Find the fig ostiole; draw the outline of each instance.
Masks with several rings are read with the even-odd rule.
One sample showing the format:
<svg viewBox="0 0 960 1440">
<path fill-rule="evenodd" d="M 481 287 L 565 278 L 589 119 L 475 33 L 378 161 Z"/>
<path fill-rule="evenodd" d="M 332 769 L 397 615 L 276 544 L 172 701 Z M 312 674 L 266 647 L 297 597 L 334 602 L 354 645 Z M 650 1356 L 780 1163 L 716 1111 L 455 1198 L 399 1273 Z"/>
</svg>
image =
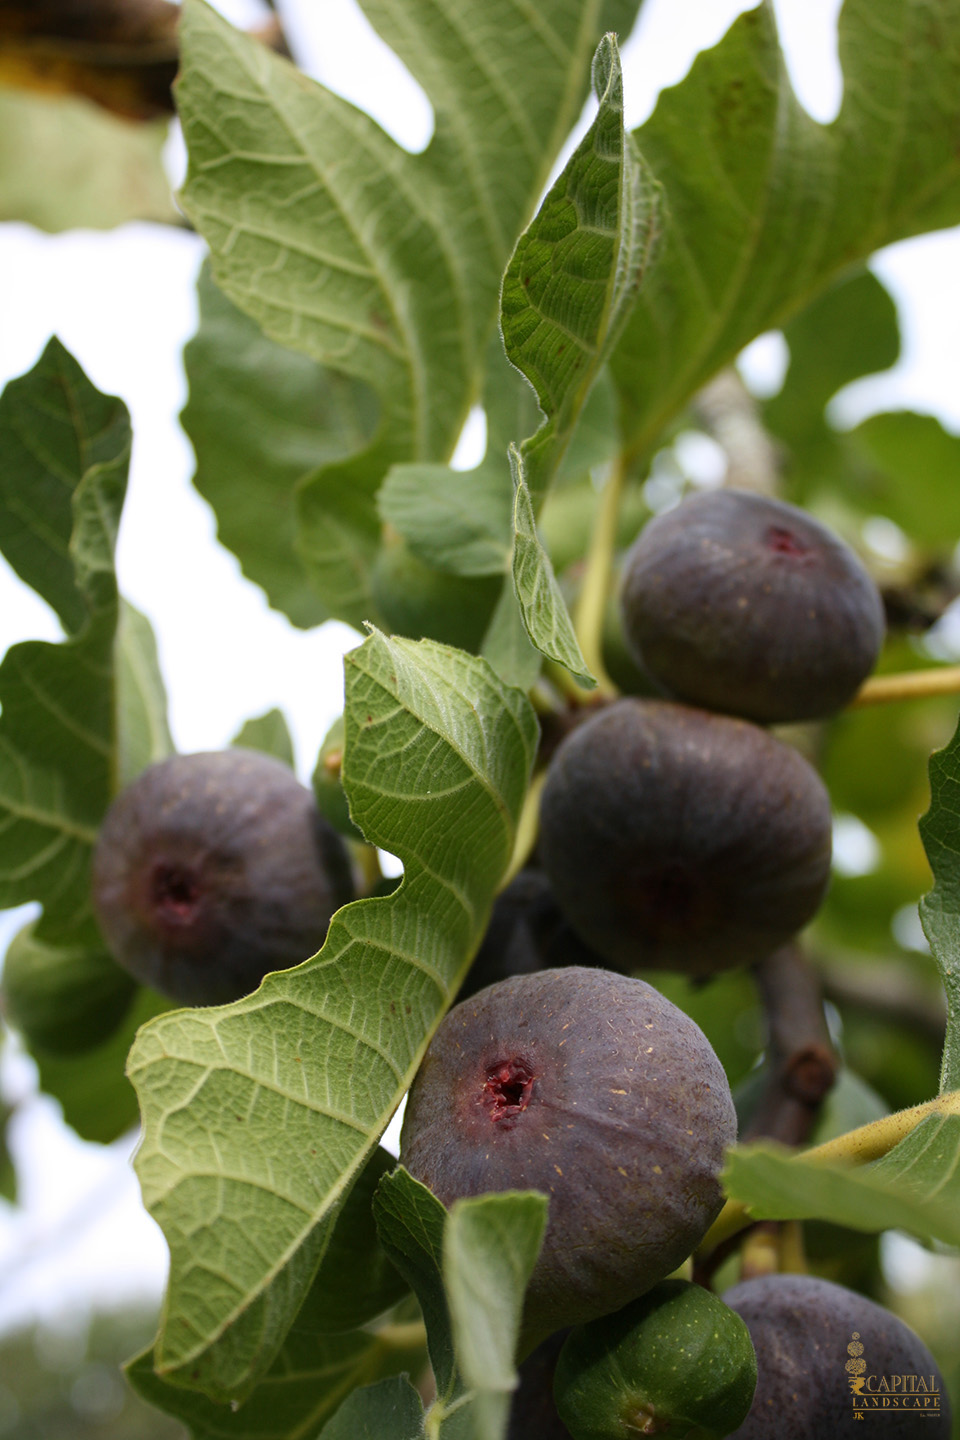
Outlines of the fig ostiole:
<svg viewBox="0 0 960 1440">
<path fill-rule="evenodd" d="M 694 704 L 767 723 L 823 718 L 843 708 L 873 668 L 883 642 L 886 618 L 880 593 L 861 561 L 843 540 L 798 507 L 757 494 L 726 488 L 695 495 L 646 525 L 625 560 L 621 591 L 623 633 L 636 660 L 670 695 Z"/>
<path fill-rule="evenodd" d="M 718 1059 L 698 1026 L 644 981 L 602 970 L 574 966 L 502 980 L 454 1007 L 439 1026 L 410 1091 L 401 1137 L 401 1162 L 447 1206 L 462 1197 L 503 1190 L 539 1190 L 549 1197 L 548 1229 L 527 1291 L 523 1327 L 523 1353 L 555 1330 L 617 1309 L 671 1273 L 699 1242 L 723 1203 L 718 1177 L 726 1147 L 736 1139 L 736 1121 L 728 1084 Z"/>
<path fill-rule="evenodd" d="M 321 949 L 332 913 L 353 896 L 350 865 L 342 840 L 317 810 L 312 796 L 284 764 L 260 752 L 236 750 L 175 756 L 146 768 L 112 803 L 98 837 L 93 866 L 93 900 L 100 928 L 112 954 L 137 980 L 186 1005 L 209 1005 L 233 1001 L 255 990 L 267 973 L 299 964 Z"/>
</svg>

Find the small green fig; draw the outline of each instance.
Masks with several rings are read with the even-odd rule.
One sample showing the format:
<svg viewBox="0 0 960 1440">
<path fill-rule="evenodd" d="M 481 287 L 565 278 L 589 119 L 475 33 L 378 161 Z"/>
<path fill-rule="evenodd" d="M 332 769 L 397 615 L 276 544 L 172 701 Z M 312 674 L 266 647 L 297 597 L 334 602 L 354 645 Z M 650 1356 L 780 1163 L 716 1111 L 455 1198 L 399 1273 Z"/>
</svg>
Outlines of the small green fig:
<svg viewBox="0 0 960 1440">
<path fill-rule="evenodd" d="M 37 937 L 33 922 L 16 934 L 6 953 L 3 974 L 3 994 L 7 1019 L 23 1034 L 29 1045 L 55 1055 L 75 1055 L 96 1047 L 114 1033 L 129 1010 L 137 990 L 136 981 L 117 965 L 102 945 L 77 943 L 57 945 Z"/>
<path fill-rule="evenodd" d="M 348 801 L 341 782 L 341 774 L 345 737 L 345 718 L 341 715 L 333 723 L 323 740 L 312 779 L 312 784 L 317 807 L 326 820 L 345 838 L 363 842 L 363 834 L 350 818 Z"/>
<path fill-rule="evenodd" d="M 682 1280 L 666 1280 L 621 1310 L 573 1330 L 562 1348 L 554 1376 L 554 1393 L 558 1411 L 574 1440 L 633 1440 L 639 1436 L 668 1436 L 680 1440 L 720 1440 L 731 1433 L 749 1413 L 757 1380 L 757 1364 L 747 1325 L 712 1292 Z"/>
</svg>

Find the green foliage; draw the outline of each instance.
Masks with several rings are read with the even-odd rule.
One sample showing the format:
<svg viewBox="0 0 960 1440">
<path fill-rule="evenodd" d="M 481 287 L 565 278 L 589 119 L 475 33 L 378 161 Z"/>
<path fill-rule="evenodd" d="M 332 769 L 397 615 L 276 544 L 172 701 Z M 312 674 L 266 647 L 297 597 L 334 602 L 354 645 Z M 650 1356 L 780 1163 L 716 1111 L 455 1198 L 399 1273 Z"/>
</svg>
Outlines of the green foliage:
<svg viewBox="0 0 960 1440">
<path fill-rule="evenodd" d="M 535 646 L 586 683 L 591 680 L 553 574 L 551 562 L 536 533 L 535 520 L 551 480 L 568 445 L 591 386 L 624 326 L 648 261 L 657 225 L 656 196 L 631 138 L 624 133 L 622 77 L 615 36 L 605 37 L 594 58 L 593 81 L 599 103 L 598 116 L 516 247 L 503 278 L 501 319 L 506 355 L 532 382 L 545 420 L 534 436 L 509 451 L 515 489 L 513 575 L 525 626 Z"/>
<path fill-rule="evenodd" d="M 957 816 L 960 811 L 960 732 L 959 728 L 948 748 L 932 756 L 930 764 L 931 806 L 921 822 L 921 833 L 935 879 L 934 889 L 921 903 L 921 919 L 939 968 L 947 999 L 947 1028 L 940 1088 L 945 1091 L 960 1088 L 960 835 L 957 828 Z"/>
<path fill-rule="evenodd" d="M 543 1194 L 506 1192 L 457 1201 L 448 1213 L 430 1191 L 401 1168 L 382 1183 L 374 1204 L 382 1242 L 418 1296 L 425 1320 L 437 1395 L 426 1418 L 426 1434 L 439 1437 L 475 1436 L 477 1440 L 500 1440 L 508 1417 L 510 1394 L 517 1380 L 514 1364 L 525 1288 L 538 1254 L 546 1223 L 547 1201 Z"/>
<path fill-rule="evenodd" d="M 37 937 L 58 942 L 92 937 L 87 873 L 99 822 L 118 785 L 169 744 L 152 636 L 143 617 L 122 613 L 113 570 L 113 553 L 125 490 L 131 440 L 127 411 L 120 401 L 97 392 L 58 341 L 52 339 L 33 372 L 7 386 L 0 400 L 0 548 L 11 565 L 55 610 L 67 636 L 63 643 L 25 642 L 10 648 L 0 667 L 0 817 L 0 903 L 9 906 L 37 899 L 45 906 Z"/>
<path fill-rule="evenodd" d="M 419 1440 L 422 1435 L 423 1411 L 419 1396 L 404 1376 L 381 1381 L 352 1393 L 322 1432 L 321 1440 L 378 1440 L 387 1434 L 394 1440 Z"/>
<path fill-rule="evenodd" d="M 3 985 L 8 1019 L 32 1045 L 55 1054 L 74 1054 L 93 1048 L 112 1034 L 128 1010 L 138 987 L 129 975 L 120 969 L 109 954 L 85 945 L 47 945 L 36 938 L 34 925 L 28 925 L 13 938 L 4 960 Z"/>
<path fill-rule="evenodd" d="M 684 81 L 662 94 L 652 118 L 636 133 L 640 151 L 664 189 L 663 234 L 612 366 L 623 398 L 626 438 L 633 452 L 644 454 L 692 393 L 755 336 L 785 321 L 854 263 L 895 239 L 960 222 L 955 94 L 960 64 L 960 37 L 954 5 L 879 0 L 848 0 L 839 19 L 839 51 L 845 90 L 840 114 L 829 126 L 818 125 L 801 109 L 790 88 L 769 3 L 743 13 L 717 47 L 699 56 Z"/>
<path fill-rule="evenodd" d="M 960 1245 L 960 1172 L 960 1116 L 930 1116 L 880 1160 L 857 1169 L 829 1167 L 760 1146 L 742 1146 L 731 1152 L 725 1182 L 729 1195 L 745 1204 L 755 1219 L 826 1219 L 855 1230 L 902 1229 L 927 1242 L 939 1241 L 952 1246 Z"/>
<path fill-rule="evenodd" d="M 256 750 L 271 756 L 294 769 L 293 743 L 286 720 L 281 710 L 274 708 L 261 715 L 246 721 L 232 742 L 236 747 Z"/>
<path fill-rule="evenodd" d="M 54 233 L 77 227 L 105 229 L 139 219 L 175 223 L 179 220 L 161 158 L 168 131 L 166 123 L 136 124 L 115 117 L 83 98 L 43 96 L 5 87 L 0 92 L 0 221 L 21 221 Z"/>
<path fill-rule="evenodd" d="M 199 280 L 200 324 L 196 335 L 185 348 L 184 359 L 190 391 L 181 419 L 196 453 L 195 485 L 217 514 L 219 540 L 239 557 L 245 574 L 264 589 L 271 604 L 304 629 L 324 621 L 329 612 L 311 587 L 295 550 L 297 482 L 320 466 L 337 461 L 368 442 L 376 427 L 378 403 L 369 386 L 326 369 L 305 355 L 272 340 L 214 284 L 206 265 Z"/>
<path fill-rule="evenodd" d="M 274 606 L 304 629 L 335 616 L 371 632 L 346 659 L 345 713 L 325 738 L 312 781 L 321 811 L 347 836 L 400 857 L 403 881 L 337 912 L 321 953 L 230 1006 L 176 1011 L 119 975 L 95 928 L 88 895 L 91 848 L 116 790 L 173 749 L 152 629 L 118 594 L 112 561 L 132 439 L 124 405 L 98 393 L 58 342 L 0 397 L 0 552 L 59 617 L 63 642 L 14 645 L 0 666 L 0 905 L 39 901 L 42 917 L 15 940 L 7 962 L 5 1010 L 37 1059 L 42 1085 L 83 1137 L 108 1142 L 143 1119 L 137 1174 L 171 1248 L 170 1282 L 157 1341 L 129 1367 L 134 1388 L 203 1440 L 506 1440 L 525 1289 L 546 1220 L 543 1196 L 511 1193 L 458 1202 L 449 1213 L 378 1145 L 481 941 L 496 889 L 536 840 L 530 780 L 543 730 L 544 760 L 572 719 L 564 699 L 602 647 L 571 623 L 566 600 L 603 577 L 655 506 L 657 473 L 679 429 L 702 426 L 696 392 L 760 332 L 783 326 L 791 361 L 781 393 L 756 408 L 779 450 L 784 491 L 855 539 L 865 517 L 884 515 L 903 529 L 913 566 L 945 565 L 960 533 L 960 443 L 929 416 L 877 415 L 841 435 L 828 408 L 841 386 L 893 364 L 900 346 L 895 307 L 864 262 L 891 240 L 960 222 L 960 0 L 847 0 L 839 22 L 844 104 L 831 126 L 814 123 L 792 96 L 769 2 L 743 14 L 634 135 L 625 134 L 619 57 L 639 0 L 363 0 L 366 17 L 424 88 L 437 124 L 423 154 L 408 154 L 361 112 L 231 26 L 201 0 L 184 0 L 178 100 L 190 158 L 182 204 L 209 247 L 183 421 L 197 455 L 196 486 L 216 512 L 219 537 Z M 839 876 L 811 934 L 823 968 L 882 960 L 922 985 L 934 965 L 894 942 L 892 924 L 935 876 L 921 915 L 948 998 L 942 1088 L 960 1089 L 960 733 L 931 761 L 931 803 L 918 838 L 926 756 L 955 726 L 953 699 L 851 712 L 790 737 L 820 765 L 835 810 L 862 818 L 880 847 L 872 873 Z M 757 1145 L 732 1150 L 724 1183 L 758 1217 L 818 1220 L 832 1238 L 901 1227 L 928 1244 L 958 1245 L 960 1120 L 931 1116 L 881 1160 L 857 1169 L 821 1166 Z M 846 1068 L 814 1138 L 843 1135 L 885 1107 L 928 1099 L 937 1061 L 929 1029 L 871 999 L 837 1001 Z M 707 1032 L 746 1103 L 760 1082 L 761 1015 L 749 975 L 739 970 L 700 987 L 678 976 L 654 978 Z M 700 1358 L 683 1385 L 660 1357 L 680 1345 L 671 1327 L 649 1329 L 657 1376 L 681 1408 L 722 1358 L 703 1310 Z M 278 709 L 247 722 L 234 742 L 294 762 L 288 726 Z M 472 406 L 486 410 L 488 449 L 473 471 L 453 471 L 449 459 Z M 533 214 L 588 92 L 592 55 L 596 118 Z M 33 215 L 54 226 L 88 214 L 92 196 L 78 189 Z M 905 671 L 930 663 L 921 646 L 892 636 L 880 668 Z M 130 212 L 112 177 L 97 205 L 104 225 Z M 157 138 L 145 130 L 136 151 L 151 175 Z M 628 688 L 645 686 L 635 668 L 611 667 Z M 0 1192 L 11 1179 L 0 1148 Z"/>
<path fill-rule="evenodd" d="M 405 866 L 405 882 L 392 896 L 356 902 L 337 912 L 320 955 L 296 969 L 269 977 L 255 995 L 230 1006 L 177 1013 L 140 1032 L 127 1067 L 141 1101 L 145 1134 L 137 1162 L 144 1198 L 170 1243 L 173 1266 L 164 1324 L 154 1356 L 159 1372 L 224 1399 L 248 1393 L 273 1362 L 327 1246 L 336 1209 L 408 1087 L 428 1041 L 479 944 L 494 890 L 512 852 L 513 832 L 533 756 L 536 724 L 525 696 L 501 687 L 485 662 L 431 643 L 374 636 L 347 658 L 344 781 L 353 814 L 368 840 L 397 854 Z"/>
<path fill-rule="evenodd" d="M 198 0 L 185 4 L 178 102 L 191 159 L 182 203 L 211 247 L 213 276 L 225 293 L 259 323 L 269 336 L 371 386 L 380 404 L 380 424 L 370 443 L 342 464 L 325 464 L 300 484 L 298 549 L 320 598 L 332 614 L 354 623 L 374 618 L 369 576 L 380 534 L 374 497 L 389 465 L 397 461 L 447 461 L 469 408 L 482 391 L 488 340 L 496 318 L 501 271 L 586 93 L 588 60 L 605 29 L 628 30 L 638 0 L 555 0 L 542 12 L 523 14 L 508 0 L 495 0 L 464 17 L 457 5 L 406 4 L 401 23 L 390 6 L 369 0 L 370 17 L 433 101 L 437 126 L 430 147 L 419 157 L 405 154 L 370 119 L 236 32 Z M 212 110 L 229 121 L 213 130 L 206 122 Z"/>
<path fill-rule="evenodd" d="M 288 1440 L 291 1436 L 314 1435 L 335 1414 L 346 1397 L 370 1383 L 393 1374 L 416 1372 L 423 1360 L 423 1346 L 405 1325 L 395 1335 L 388 1327 L 377 1333 L 356 1330 L 330 1334 L 315 1327 L 313 1313 L 308 1301 L 287 1333 L 282 1351 L 262 1382 L 239 1408 L 214 1402 L 200 1393 L 171 1385 L 155 1372 L 152 1351 L 146 1350 L 127 1366 L 128 1377 L 139 1395 L 188 1425 L 193 1440 Z"/>
</svg>

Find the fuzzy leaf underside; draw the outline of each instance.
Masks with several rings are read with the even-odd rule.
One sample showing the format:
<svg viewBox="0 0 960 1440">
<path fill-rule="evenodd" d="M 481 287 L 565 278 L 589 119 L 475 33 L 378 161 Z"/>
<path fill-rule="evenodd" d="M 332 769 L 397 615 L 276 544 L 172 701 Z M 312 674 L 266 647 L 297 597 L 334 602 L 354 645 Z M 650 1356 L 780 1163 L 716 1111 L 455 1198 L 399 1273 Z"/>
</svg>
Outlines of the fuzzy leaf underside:
<svg viewBox="0 0 960 1440">
<path fill-rule="evenodd" d="M 639 0 L 548 0 L 533 10 L 516 0 L 410 0 L 402 7 L 370 0 L 364 6 L 370 21 L 423 86 L 435 109 L 435 134 L 422 155 L 407 154 L 367 116 L 232 28 L 200 0 L 186 0 L 182 28 L 182 66 L 177 95 L 190 161 L 182 203 L 210 246 L 213 277 L 229 298 L 255 320 L 270 338 L 372 388 L 380 407 L 379 429 L 370 444 L 331 466 L 320 457 L 298 487 L 295 548 L 322 603 L 331 613 L 356 625 L 374 616 L 368 574 L 378 543 L 377 490 L 390 464 L 405 461 L 445 462 L 452 451 L 470 406 L 482 394 L 487 342 L 494 328 L 501 274 L 517 233 L 527 219 L 585 96 L 590 55 L 605 30 L 630 31 Z M 273 603 L 302 605 L 277 572 L 278 545 L 232 526 L 240 562 L 263 584 L 267 559 L 273 568 Z M 195 364 L 190 387 L 198 401 L 206 378 Z M 222 468 L 215 449 L 208 450 L 208 476 Z M 206 358 L 216 388 L 218 362 L 212 354 Z M 224 528 L 234 523 L 221 505 Z"/>
<path fill-rule="evenodd" d="M 702 384 L 756 336 L 784 321 L 844 271 L 887 243 L 960 221 L 960 0 L 846 0 L 839 22 L 839 56 L 844 75 L 844 100 L 837 119 L 826 127 L 812 120 L 796 101 L 788 79 L 769 2 L 743 14 L 715 48 L 700 55 L 683 82 L 663 92 L 651 119 L 635 133 L 640 150 L 664 190 L 662 239 L 612 363 L 624 406 L 626 438 L 632 454 L 646 455 L 665 426 Z"/>
<path fill-rule="evenodd" d="M 28 641 L 10 647 L 0 667 L 0 903 L 4 907 L 39 900 L 44 910 L 34 930 L 43 962 L 32 976 L 29 964 L 20 970 L 21 998 L 40 999 L 59 946 L 64 962 L 82 966 L 85 954 L 93 972 L 109 966 L 90 903 L 90 864 L 99 824 L 117 788 L 171 749 L 164 691 L 150 622 L 119 598 L 112 562 L 125 491 L 131 441 L 129 418 L 123 402 L 98 392 L 60 342 L 52 338 L 34 369 L 8 385 L 0 398 L 0 549 L 13 568 L 57 613 L 67 637 L 60 643 Z M 122 1005 L 115 1012 L 114 1038 L 102 1026 L 86 1059 L 65 1058 L 32 1043 L 44 1089 L 62 1102 L 67 1120 L 86 1137 L 112 1141 L 135 1121 L 134 1099 L 121 1070 L 126 1046 Z M 149 998 L 134 1010 L 143 1018 L 157 1010 Z"/>
<path fill-rule="evenodd" d="M 154 1373 L 152 1348 L 130 1364 L 131 1383 L 152 1403 L 190 1425 L 199 1440 L 215 1436 L 238 1440 L 297 1440 L 315 1436 L 317 1426 L 334 1414 L 350 1390 L 404 1370 L 419 1372 L 426 1360 L 421 1327 L 416 1325 L 384 1327 L 378 1332 L 359 1335 L 352 1333 L 389 1308 L 404 1291 L 404 1283 L 391 1266 L 377 1239 L 371 1208 L 372 1194 L 379 1179 L 395 1162 L 382 1148 L 376 1151 L 340 1210 L 324 1260 L 273 1364 L 241 1407 L 226 1407 L 171 1383 Z"/>
<path fill-rule="evenodd" d="M 392 641 L 376 633 L 346 659 L 346 741 L 342 775 L 353 815 L 368 840 L 401 857 L 404 883 L 388 897 L 358 901 L 337 912 L 320 955 L 294 970 L 270 976 L 255 994 L 231 1006 L 177 1012 L 142 1030 L 128 1062 L 145 1121 L 137 1167 L 146 1203 L 163 1229 L 171 1249 L 171 1281 L 154 1360 L 165 1377 L 218 1398 L 242 1398 L 271 1365 L 324 1253 L 332 1218 L 412 1079 L 428 1041 L 479 942 L 497 883 L 506 866 L 536 744 L 536 722 L 525 696 L 502 687 L 485 662 L 431 642 Z"/>
<path fill-rule="evenodd" d="M 400 1376 L 378 1382 L 350 1395 L 336 1415 L 324 1429 L 318 1440 L 382 1440 L 388 1436 L 393 1440 L 421 1440 L 423 1433 L 423 1408 L 418 1394 L 406 1377 Z"/>
<path fill-rule="evenodd" d="M 179 219 L 162 159 L 168 132 L 166 121 L 132 124 L 90 103 L 85 97 L 38 94 L 6 84 L 0 90 L 0 221 L 21 221 L 51 233 L 81 228 L 104 230 L 136 220 L 175 224 Z"/>
<path fill-rule="evenodd" d="M 881 1160 L 856 1169 L 822 1165 L 762 1145 L 739 1147 L 730 1152 L 723 1182 L 729 1196 L 747 1205 L 753 1218 L 781 1220 L 815 1218 L 865 1232 L 900 1228 L 925 1241 L 960 1246 L 960 1118 L 953 1116 L 930 1116 Z"/>
<path fill-rule="evenodd" d="M 934 888 L 920 901 L 920 918 L 939 970 L 947 1001 L 947 1019 L 941 1074 L 941 1092 L 960 1089 L 960 731 L 960 726 L 950 743 L 931 757 L 929 769 L 931 790 L 930 808 L 920 821 L 920 832 L 934 877 Z"/>
<path fill-rule="evenodd" d="M 530 641 L 547 657 L 565 666 L 585 684 L 592 684 L 548 556 L 536 530 L 536 516 L 566 450 L 590 390 L 625 323 L 650 256 L 656 230 L 657 198 L 632 141 L 624 132 L 622 76 L 615 35 L 603 39 L 594 57 L 593 80 L 599 104 L 598 116 L 516 246 L 504 277 L 501 299 L 501 321 L 506 355 L 532 383 L 545 418 L 537 433 L 509 451 L 515 490 L 513 572 L 515 589 Z"/>
<path fill-rule="evenodd" d="M 547 1197 L 533 1192 L 494 1193 L 456 1201 L 449 1211 L 424 1186 L 401 1167 L 381 1182 L 373 1205 L 382 1244 L 417 1295 L 424 1317 L 437 1392 L 425 1432 L 439 1440 L 504 1440 L 512 1392 L 517 1382 L 515 1363 L 524 1293 L 541 1245 L 547 1218 Z"/>
<path fill-rule="evenodd" d="M 422 1348 L 394 1346 L 388 1339 L 358 1330 L 329 1335 L 312 1329 L 308 1315 L 300 1315 L 294 1323 L 278 1359 L 246 1403 L 236 1408 L 212 1401 L 200 1393 L 177 1387 L 155 1374 L 152 1349 L 130 1361 L 126 1371 L 131 1384 L 144 1399 L 187 1425 L 193 1440 L 316 1440 L 319 1428 L 334 1417 L 345 1400 L 361 1388 L 389 1376 L 421 1368 L 424 1356 Z"/>
<path fill-rule="evenodd" d="M 270 603 L 303 629 L 322 623 L 330 613 L 310 585 L 297 553 L 297 489 L 304 476 L 368 446 L 376 428 L 379 406 L 373 393 L 364 382 L 334 373 L 301 352 L 274 341 L 215 285 L 206 263 L 198 280 L 199 328 L 183 352 L 190 394 L 180 418 L 196 454 L 195 486 L 216 512 L 219 541 L 239 557 L 245 576 L 263 588 Z"/>
</svg>

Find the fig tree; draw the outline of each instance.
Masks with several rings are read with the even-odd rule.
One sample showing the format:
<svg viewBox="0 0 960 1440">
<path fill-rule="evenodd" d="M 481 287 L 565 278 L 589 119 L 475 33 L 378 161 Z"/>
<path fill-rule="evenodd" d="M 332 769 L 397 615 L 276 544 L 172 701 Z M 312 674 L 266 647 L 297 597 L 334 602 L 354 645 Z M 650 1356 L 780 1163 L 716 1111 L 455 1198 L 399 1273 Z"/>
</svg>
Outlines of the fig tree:
<svg viewBox="0 0 960 1440">
<path fill-rule="evenodd" d="M 649 1289 L 679 1265 L 701 1239 L 723 1203 L 718 1178 L 725 1149 L 736 1137 L 735 1113 L 724 1071 L 700 1027 L 645 982 L 603 970 L 575 966 L 510 978 L 453 1007 L 437 1030 L 411 1089 L 401 1136 L 401 1161 L 445 1204 L 490 1191 L 535 1189 L 549 1196 L 548 1226 L 524 1304 L 524 1338 L 529 1347 L 557 1329 L 610 1312 Z"/>
<path fill-rule="evenodd" d="M 115 957 L 136 979 L 187 1005 L 208 1005 L 231 1001 L 254 990 L 268 972 L 300 964 L 321 948 L 332 913 L 352 897 L 348 857 L 339 836 L 319 814 L 312 797 L 284 764 L 256 751 L 237 750 L 176 756 L 146 768 L 112 803 L 102 827 L 94 855 L 93 899 L 102 934 Z"/>
<path fill-rule="evenodd" d="M 874 666 L 884 637 L 884 611 L 878 589 L 854 552 L 841 539 L 797 507 L 752 493 L 726 489 L 699 494 L 647 524 L 628 556 L 623 573 L 621 604 L 625 637 L 639 663 L 671 695 L 695 704 L 765 722 L 787 722 L 833 715 L 848 702 Z"/>
<path fill-rule="evenodd" d="M 816 773 L 800 753 L 751 723 L 669 702 L 629 698 L 618 701 L 585 721 L 560 744 L 552 760 L 542 797 L 540 857 L 562 909 L 583 940 L 611 964 L 628 971 L 646 965 L 704 976 L 735 965 L 754 963 L 780 946 L 811 919 L 826 892 L 831 854 L 830 798 Z"/>
<path fill-rule="evenodd" d="M 941 1375 L 927 1346 L 904 1322 L 878 1304 L 840 1285 L 810 1275 L 769 1275 L 739 1284 L 726 1292 L 722 1299 L 745 1320 L 757 1354 L 758 1382 L 750 1413 L 734 1434 L 737 1440 L 766 1440 L 774 1433 L 783 1440 L 819 1440 L 844 1433 L 861 1413 L 884 1437 L 930 1437 L 931 1423 L 938 1416 L 937 1433 L 951 1433 L 950 1405 Z"/>
</svg>

